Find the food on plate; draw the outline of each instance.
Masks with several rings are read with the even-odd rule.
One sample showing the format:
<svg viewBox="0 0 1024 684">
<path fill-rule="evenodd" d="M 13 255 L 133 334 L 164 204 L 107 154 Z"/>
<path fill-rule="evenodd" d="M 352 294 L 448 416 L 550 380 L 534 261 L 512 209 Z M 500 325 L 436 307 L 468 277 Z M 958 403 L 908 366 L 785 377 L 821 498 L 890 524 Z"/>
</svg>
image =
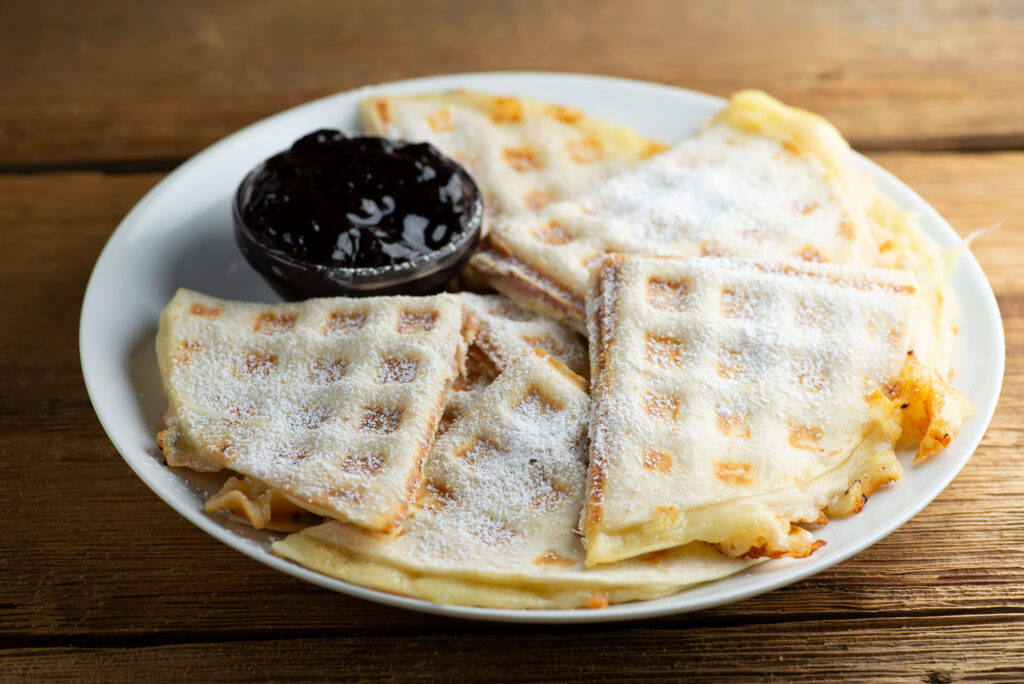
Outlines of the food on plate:
<svg viewBox="0 0 1024 684">
<path fill-rule="evenodd" d="M 729 555 L 804 557 L 822 543 L 796 523 L 824 524 L 830 515 L 858 512 L 874 489 L 899 478 L 903 470 L 894 452 L 900 420 L 882 420 L 900 409 L 886 401 L 896 399 L 910 349 L 908 323 L 916 303 L 917 281 L 911 272 L 895 269 L 866 269 L 794 262 L 753 262 L 710 257 L 619 256 L 606 261 L 588 320 L 594 367 L 588 504 L 584 524 L 588 564 L 606 563 L 697 540 L 718 544 Z M 922 390 L 956 404 L 960 396 L 937 378 Z"/>
<path fill-rule="evenodd" d="M 386 537 L 335 521 L 309 528 L 274 544 L 274 552 L 327 574 L 374 588 L 437 602 L 507 608 L 549 608 L 602 607 L 612 603 L 657 597 L 673 593 L 686 586 L 727 576 L 750 566 L 751 560 L 728 558 L 711 547 L 699 543 L 593 570 L 585 568 L 583 544 L 574 530 L 584 503 L 586 471 L 586 437 L 589 403 L 582 380 L 539 349 L 520 356 L 483 392 L 475 406 L 435 443 L 425 468 L 425 486 L 398 538 Z"/>
<path fill-rule="evenodd" d="M 348 137 L 339 131 L 323 129 L 300 138 L 292 147 L 263 161 L 240 183 L 234 207 L 236 239 L 244 256 L 282 296 L 293 299 L 344 294 L 426 293 L 446 282 L 469 256 L 477 238 L 482 218 L 482 204 L 475 184 L 467 172 L 427 143 L 411 144 L 374 137 Z"/>
<path fill-rule="evenodd" d="M 296 304 L 265 305 L 231 302 L 180 289 L 162 313 L 157 341 L 158 361 L 169 405 L 159 442 L 168 464 L 210 469 L 227 468 L 266 484 L 300 507 L 323 516 L 339 518 L 382 533 L 396 533 L 421 482 L 423 463 L 435 435 L 447 391 L 458 371 L 463 350 L 463 309 L 459 296 L 318 299 Z"/>
<path fill-rule="evenodd" d="M 364 126 L 370 133 L 407 140 L 429 142 L 471 172 L 485 198 L 485 210 L 489 219 L 538 210 L 544 205 L 573 195 L 664 149 L 662 144 L 646 139 L 631 128 L 590 117 L 580 110 L 521 97 L 499 96 L 476 92 L 458 91 L 407 96 L 383 95 L 368 97 L 359 104 Z"/>
<path fill-rule="evenodd" d="M 460 279 L 500 293 L 317 299 L 281 306 L 232 302 L 181 289 L 163 312 L 156 346 L 169 406 L 158 441 L 170 466 L 235 471 L 205 505 L 253 526 L 292 533 L 272 547 L 280 555 L 342 580 L 439 603 L 509 608 L 592 608 L 661 596 L 741 571 L 768 558 L 808 556 L 824 543 L 807 528 L 861 510 L 874 490 L 902 476 L 896 450 L 915 449 L 921 461 L 947 446 L 973 408 L 949 383 L 956 303 L 946 283 L 952 259 L 861 174 L 843 137 L 825 120 L 754 91 L 742 91 L 697 134 L 668 150 L 625 127 L 592 119 L 580 111 L 525 99 L 465 92 L 366 98 L 360 110 L 369 132 L 412 141 L 354 138 L 322 129 L 265 163 L 242 183 L 236 203 L 236 235 L 248 257 L 284 295 L 319 295 L 327 280 L 353 294 L 377 291 L 417 294 L 443 283 L 472 250 L 486 204 L 490 230 Z M 301 270 L 283 275 L 273 269 L 301 261 Z M 337 275 L 345 271 L 376 274 L 359 281 Z M 429 145 L 466 165 L 471 177 Z"/>
<path fill-rule="evenodd" d="M 480 253 L 471 262 L 497 289 L 533 309 L 564 320 L 581 330 L 585 324 L 585 305 L 597 265 L 606 253 L 701 254 L 767 259 L 794 259 L 815 262 L 873 265 L 878 261 L 878 229 L 867 214 L 871 192 L 849 168 L 850 150 L 835 128 L 816 115 L 785 106 L 760 92 L 744 91 L 734 96 L 727 107 L 697 135 L 574 198 L 551 204 L 535 214 L 522 214 L 495 222 Z"/>
</svg>

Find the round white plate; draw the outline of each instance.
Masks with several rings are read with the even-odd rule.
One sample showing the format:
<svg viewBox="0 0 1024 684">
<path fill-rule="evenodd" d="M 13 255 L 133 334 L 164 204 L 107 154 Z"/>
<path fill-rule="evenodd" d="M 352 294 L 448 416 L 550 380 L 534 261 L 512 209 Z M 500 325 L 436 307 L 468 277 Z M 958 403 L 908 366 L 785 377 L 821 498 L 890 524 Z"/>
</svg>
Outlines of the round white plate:
<svg viewBox="0 0 1024 684">
<path fill-rule="evenodd" d="M 1003 378 L 1004 350 L 1002 323 L 994 296 L 975 258 L 965 251 L 951 280 L 963 308 L 954 361 L 957 386 L 978 409 L 946 450 L 930 462 L 916 467 L 905 454 L 906 473 L 899 483 L 875 493 L 861 514 L 832 522 L 815 533 L 828 543 L 809 559 L 771 561 L 724 580 L 691 589 L 664 599 L 612 606 L 602 610 L 513 611 L 438 605 L 370 590 L 321 575 L 272 554 L 268 542 L 281 535 L 257 531 L 204 511 L 204 499 L 219 488 L 224 475 L 203 475 L 165 467 L 155 441 L 165 407 L 154 350 L 159 313 L 180 285 L 224 298 L 271 302 L 279 299 L 241 257 L 233 241 L 229 199 L 244 174 L 260 160 L 289 146 L 297 137 L 323 126 L 358 132 L 357 102 L 373 92 L 410 93 L 460 88 L 526 96 L 576 106 L 597 117 L 633 126 L 646 136 L 671 144 L 684 138 L 725 104 L 722 99 L 662 85 L 597 76 L 512 72 L 440 76 L 380 85 L 335 95 L 283 112 L 231 135 L 188 161 L 158 184 L 129 213 L 107 243 L 95 267 L 85 295 L 80 326 L 80 354 L 86 386 L 103 427 L 127 463 L 150 488 L 179 513 L 222 542 L 263 563 L 306 581 L 360 598 L 419 611 L 470 618 L 514 622 L 593 622 L 648 617 L 699 609 L 747 598 L 805 578 L 856 554 L 898 528 L 938 495 L 962 468 L 980 440 L 993 414 Z M 857 159 L 891 198 L 919 214 L 925 230 L 943 247 L 961 244 L 946 221 L 909 188 L 866 158 Z"/>
</svg>

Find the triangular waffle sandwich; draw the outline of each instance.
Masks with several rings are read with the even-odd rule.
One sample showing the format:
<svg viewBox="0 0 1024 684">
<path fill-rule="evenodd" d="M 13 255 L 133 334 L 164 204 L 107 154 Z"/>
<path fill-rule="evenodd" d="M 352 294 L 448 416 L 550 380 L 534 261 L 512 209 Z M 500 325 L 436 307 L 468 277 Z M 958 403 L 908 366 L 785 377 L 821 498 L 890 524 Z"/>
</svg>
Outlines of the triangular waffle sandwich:
<svg viewBox="0 0 1024 684">
<path fill-rule="evenodd" d="M 836 129 L 819 116 L 785 106 L 761 92 L 745 91 L 734 95 L 728 106 L 697 135 L 574 198 L 550 204 L 539 212 L 498 219 L 471 266 L 502 292 L 529 307 L 582 329 L 585 324 L 585 305 L 594 270 L 606 253 L 714 255 L 769 259 L 790 258 L 815 262 L 873 265 L 877 259 L 877 227 L 866 215 L 871 193 L 850 169 L 850 149 Z"/>
<path fill-rule="evenodd" d="M 295 304 L 264 305 L 225 301 L 181 288 L 162 313 L 156 351 L 169 407 L 159 441 L 169 465 L 230 469 L 255 479 L 305 510 L 344 520 L 387 534 L 398 530 L 422 478 L 421 467 L 436 433 L 447 390 L 457 374 L 463 349 L 463 307 L 458 296 L 317 299 Z"/>
<path fill-rule="evenodd" d="M 400 535 L 390 538 L 334 521 L 304 530 L 274 544 L 274 552 L 326 574 L 369 587 L 441 603 L 511 608 L 554 608 L 599 607 L 612 603 L 667 595 L 695 583 L 717 579 L 747 567 L 750 560 L 729 558 L 710 547 L 699 543 L 654 556 L 592 570 L 584 569 L 584 549 L 575 530 L 584 501 L 587 421 L 589 401 L 581 380 L 541 350 L 518 357 L 483 393 L 474 408 L 436 442 L 425 469 L 426 485 Z"/>
<path fill-rule="evenodd" d="M 630 128 L 589 117 L 579 110 L 517 97 L 505 97 L 473 92 L 458 91 L 410 96 L 376 96 L 365 99 L 360 107 L 365 128 L 372 134 L 429 142 L 469 170 L 484 196 L 486 214 L 489 218 L 536 210 L 549 203 L 573 195 L 645 158 L 663 150 L 664 146 L 646 139 Z"/>
<path fill-rule="evenodd" d="M 969 409 L 961 396 L 916 363 L 909 349 L 908 323 L 916 302 L 916 279 L 907 271 L 779 262 L 752 262 L 710 257 L 699 258 L 620 256 L 607 259 L 590 313 L 593 411 L 587 512 L 583 520 L 588 564 L 606 563 L 698 540 L 715 543 L 733 556 L 806 556 L 820 543 L 796 523 L 825 523 L 830 515 L 857 512 L 876 487 L 898 478 L 903 470 L 892 448 L 903 427 L 919 443 L 927 433 L 948 441 Z"/>
</svg>

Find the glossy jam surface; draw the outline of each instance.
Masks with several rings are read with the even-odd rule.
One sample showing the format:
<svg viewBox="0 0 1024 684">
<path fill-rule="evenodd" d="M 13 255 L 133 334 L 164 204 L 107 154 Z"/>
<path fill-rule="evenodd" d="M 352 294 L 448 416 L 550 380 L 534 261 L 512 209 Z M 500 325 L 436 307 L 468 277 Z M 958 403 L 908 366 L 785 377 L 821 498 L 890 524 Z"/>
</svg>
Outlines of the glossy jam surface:
<svg viewBox="0 0 1024 684">
<path fill-rule="evenodd" d="M 476 191 L 462 170 L 429 144 L 411 144 L 373 137 L 347 137 L 339 131 L 324 129 L 299 138 L 291 148 L 266 160 L 244 183 L 239 198 L 239 213 L 254 240 L 266 249 L 306 263 L 345 268 L 381 267 L 405 263 L 437 250 L 456 239 L 470 227 Z"/>
</svg>

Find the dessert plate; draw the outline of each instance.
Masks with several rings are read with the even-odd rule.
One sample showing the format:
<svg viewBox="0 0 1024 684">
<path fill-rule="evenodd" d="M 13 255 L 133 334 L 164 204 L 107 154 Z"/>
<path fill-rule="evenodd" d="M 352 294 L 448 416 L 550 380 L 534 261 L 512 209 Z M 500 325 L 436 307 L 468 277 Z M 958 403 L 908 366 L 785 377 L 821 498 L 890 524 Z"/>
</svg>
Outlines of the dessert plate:
<svg viewBox="0 0 1024 684">
<path fill-rule="evenodd" d="M 635 127 L 645 136 L 673 145 L 691 133 L 726 103 L 719 98 L 663 85 L 605 77 L 569 74 L 506 72 L 438 76 L 372 86 L 324 98 L 275 115 L 227 137 L 183 164 L 143 197 L 114 232 L 97 261 L 85 294 L 80 325 L 80 354 L 85 382 L 101 424 L 126 462 L 150 488 L 180 514 L 222 542 L 273 568 L 326 588 L 392 606 L 449 616 L 509 622 L 581 623 L 641 618 L 701 609 L 747 598 L 798 581 L 843 561 L 888 535 L 920 511 L 952 481 L 978 445 L 993 415 L 1002 382 L 1005 353 L 1002 324 L 993 292 L 975 258 L 964 248 L 951 281 L 962 307 L 953 361 L 955 384 L 978 409 L 946 449 L 924 465 L 911 464 L 912 454 L 901 454 L 906 473 L 898 483 L 876 492 L 862 513 L 832 522 L 814 533 L 828 543 L 808 559 L 770 561 L 734 576 L 658 600 L 616 605 L 599 610 L 516 611 L 439 605 L 367 589 L 316 573 L 272 554 L 269 543 L 283 535 L 253 529 L 204 512 L 204 500 L 219 488 L 225 475 L 196 473 L 165 467 L 155 441 L 165 404 L 153 346 L 160 312 L 180 285 L 222 298 L 271 302 L 279 299 L 243 259 L 232 238 L 231 197 L 245 173 L 262 159 L 286 147 L 305 133 L 324 126 L 359 131 L 358 100 L 372 93 L 414 93 L 459 88 L 525 96 L 577 107 L 594 116 Z M 918 214 L 924 229 L 943 247 L 959 247 L 962 243 L 948 223 L 910 188 L 859 154 L 856 160 L 890 198 Z"/>
</svg>

